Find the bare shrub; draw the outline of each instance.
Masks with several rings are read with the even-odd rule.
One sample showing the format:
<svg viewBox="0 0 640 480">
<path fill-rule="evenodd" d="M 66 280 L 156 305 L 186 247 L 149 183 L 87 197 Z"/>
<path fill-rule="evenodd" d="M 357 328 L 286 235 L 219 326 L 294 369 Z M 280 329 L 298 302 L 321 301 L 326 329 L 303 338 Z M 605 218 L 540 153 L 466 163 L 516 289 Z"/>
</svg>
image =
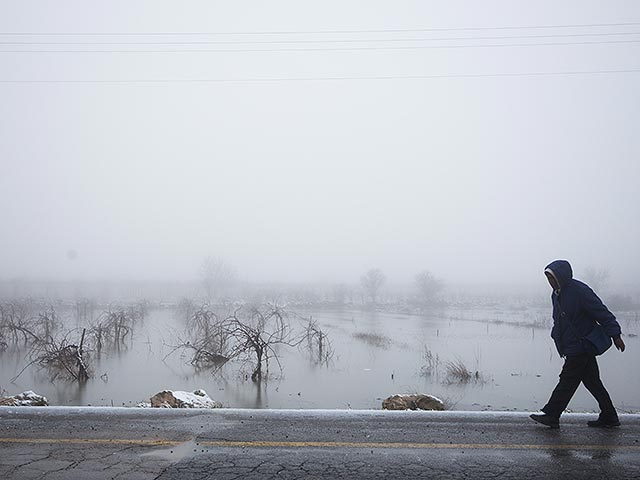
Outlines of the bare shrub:
<svg viewBox="0 0 640 480">
<path fill-rule="evenodd" d="M 200 270 L 200 274 L 203 286 L 205 290 L 208 300 L 211 301 L 215 298 L 220 298 L 223 294 L 233 283 L 237 276 L 235 269 L 219 257 L 207 257 L 202 260 Z"/>
<path fill-rule="evenodd" d="M 362 288 L 367 298 L 370 299 L 373 305 L 377 304 L 380 290 L 386 281 L 386 277 L 380 269 L 375 268 L 368 271 L 363 275 L 362 275 L 360 280 Z"/>
<path fill-rule="evenodd" d="M 48 309 L 39 313 L 37 319 L 35 327 L 36 335 L 40 338 L 46 338 L 51 337 L 62 327 L 62 323 L 53 307 L 50 306 Z"/>
<path fill-rule="evenodd" d="M 584 278 L 587 283 L 596 291 L 600 291 L 605 289 L 608 284 L 610 276 L 610 271 L 606 268 L 597 268 L 593 266 L 588 266 L 584 272 Z"/>
<path fill-rule="evenodd" d="M 128 309 L 119 309 L 104 312 L 99 316 L 97 320 L 89 329 L 89 334 L 95 349 L 99 355 L 104 348 L 116 350 L 126 347 L 126 340 L 132 338 L 133 330 L 136 323 L 141 317 L 134 310 Z"/>
<path fill-rule="evenodd" d="M 26 347 L 41 339 L 52 336 L 56 331 L 60 329 L 62 324 L 53 306 L 47 306 L 30 299 L 14 300 L 0 303 L 0 349 L 5 349 L 12 345 Z"/>
<path fill-rule="evenodd" d="M 259 306 L 250 306 L 237 309 L 223 322 L 229 339 L 233 343 L 230 357 L 241 359 L 245 364 L 249 364 L 252 371 L 251 380 L 258 383 L 268 375 L 270 363 L 273 359 L 282 371 L 282 366 L 276 349 L 279 345 L 296 346 L 300 344 L 301 339 L 294 339 L 290 327 L 286 310 L 276 304 L 267 304 Z"/>
<path fill-rule="evenodd" d="M 190 321 L 189 320 L 198 308 L 192 299 L 186 298 L 182 298 L 178 303 L 175 308 L 175 313 L 176 318 L 186 321 Z"/>
<path fill-rule="evenodd" d="M 446 372 L 446 379 L 447 383 L 460 383 L 483 382 L 483 378 L 478 370 L 475 371 L 469 370 L 462 360 L 458 358 L 454 361 L 450 361 L 445 364 Z"/>
<path fill-rule="evenodd" d="M 450 396 L 446 396 L 441 398 L 442 401 L 444 405 L 445 410 L 454 410 L 458 403 L 459 403 L 460 399 L 454 399 L 454 398 Z"/>
<path fill-rule="evenodd" d="M 149 302 L 146 300 L 141 300 L 130 305 L 126 308 L 127 312 L 134 323 L 138 323 L 144 320 L 148 314 L 149 306 Z"/>
<path fill-rule="evenodd" d="M 216 371 L 229 360 L 239 361 L 241 373 L 246 367 L 251 371 L 245 375 L 256 383 L 268 377 L 271 362 L 275 361 L 282 370 L 277 350 L 281 345 L 290 346 L 298 346 L 302 340 L 293 336 L 285 309 L 275 304 L 263 304 L 256 306 L 249 305 L 236 308 L 232 313 L 220 316 L 206 305 L 196 310 L 187 323 L 187 332 L 184 338 L 178 338 L 176 343 L 168 346 L 173 349 L 165 356 L 165 360 L 177 351 L 189 352 L 189 363 L 198 368 L 212 368 Z"/>
<path fill-rule="evenodd" d="M 199 337 L 210 337 L 220 331 L 220 323 L 218 319 L 218 315 L 205 304 L 194 311 L 187 322 L 187 330 L 192 332 L 192 336 Z"/>
<path fill-rule="evenodd" d="M 38 338 L 37 333 L 35 330 L 37 325 L 33 315 L 33 310 L 34 304 L 29 300 L 12 300 L 6 302 L 0 303 L 0 336 L 7 345 L 16 345 L 20 344 L 27 346 Z"/>
<path fill-rule="evenodd" d="M 387 337 L 379 334 L 363 332 L 355 332 L 352 337 L 374 347 L 386 349 L 390 347 L 392 341 Z"/>
<path fill-rule="evenodd" d="M 40 339 L 34 342 L 28 355 L 30 361 L 11 381 L 15 381 L 29 366 L 36 365 L 47 371 L 52 382 L 59 378 L 82 383 L 86 382 L 90 377 L 88 361 L 88 356 L 84 350 L 84 342 L 86 329 L 83 329 L 79 343 L 74 343 L 69 339 L 73 335 L 77 335 L 77 331 L 70 331 L 56 340 L 52 336 Z"/>
<path fill-rule="evenodd" d="M 97 306 L 95 299 L 83 298 L 75 301 L 73 306 L 73 310 L 77 323 L 87 324 L 91 323 L 94 319 Z"/>
<path fill-rule="evenodd" d="M 308 351 L 314 361 L 319 364 L 328 364 L 333 355 L 333 349 L 327 335 L 319 326 L 317 322 L 310 317 L 306 326 L 302 337 Z"/>
<path fill-rule="evenodd" d="M 435 277 L 431 272 L 424 270 L 416 275 L 414 282 L 418 293 L 418 298 L 421 303 L 425 305 L 429 305 L 434 303 L 438 294 L 443 290 L 444 286 L 443 282 Z"/>
<path fill-rule="evenodd" d="M 171 355 L 178 350 L 190 352 L 190 364 L 199 369 L 218 369 L 229 360 L 228 345 L 229 334 L 224 326 L 224 322 L 219 320 L 217 315 L 206 304 L 194 310 L 187 322 L 186 329 L 187 333 L 186 338 L 178 337 L 176 345 L 169 345 L 173 349 L 164 357 L 165 361 Z"/>
<path fill-rule="evenodd" d="M 430 376 L 437 372 L 440 365 L 441 361 L 438 354 L 434 354 L 429 348 L 425 346 L 423 352 L 422 358 L 424 363 L 421 369 L 421 374 L 424 376 Z"/>
</svg>

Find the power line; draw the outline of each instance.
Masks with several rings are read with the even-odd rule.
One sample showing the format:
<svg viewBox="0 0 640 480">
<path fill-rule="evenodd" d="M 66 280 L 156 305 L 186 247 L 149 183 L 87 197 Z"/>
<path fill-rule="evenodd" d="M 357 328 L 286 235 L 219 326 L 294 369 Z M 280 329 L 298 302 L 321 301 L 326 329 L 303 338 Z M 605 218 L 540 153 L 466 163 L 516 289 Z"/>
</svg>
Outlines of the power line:
<svg viewBox="0 0 640 480">
<path fill-rule="evenodd" d="M 525 72 L 516 72 L 512 73 L 504 72 L 497 73 L 465 74 L 415 75 L 363 76 L 351 77 L 345 76 L 323 77 L 296 77 L 262 78 L 199 79 L 168 79 L 90 80 L 0 80 L 0 84 L 165 84 L 194 83 L 210 84 L 219 83 L 267 83 L 290 82 L 354 81 L 367 80 L 413 80 L 459 78 L 457 79 L 474 78 L 519 77 L 573 76 L 588 75 L 626 74 L 640 73 L 640 69 L 598 70 L 571 71 Z"/>
<path fill-rule="evenodd" d="M 552 42 L 536 43 L 502 44 L 458 45 L 427 45 L 405 46 L 363 47 L 341 47 L 329 48 L 325 47 L 315 48 L 280 48 L 270 49 L 264 48 L 242 49 L 164 49 L 142 50 L 137 49 L 79 50 L 0 50 L 0 53 L 196 53 L 269 52 L 302 52 L 325 51 L 364 51 L 387 50 L 409 50 L 432 49 L 451 49 L 484 48 L 527 47 L 561 46 L 584 45 L 627 44 L 640 43 L 640 39 L 634 40 L 593 41 L 575 42 Z"/>
<path fill-rule="evenodd" d="M 485 40 L 556 38 L 594 37 L 605 36 L 617 36 L 640 35 L 640 32 L 602 32 L 598 33 L 562 34 L 536 35 L 489 36 L 477 37 L 452 37 L 430 38 L 412 38 L 364 39 L 320 40 L 268 40 L 250 41 L 246 40 L 242 41 L 185 41 L 151 42 L 80 42 L 76 41 L 72 42 L 55 42 L 47 41 L 43 42 L 21 41 L 0 41 L 0 45 L 182 45 L 247 44 L 305 44 L 328 43 L 368 43 L 391 42 L 411 42 L 444 41 Z"/>
<path fill-rule="evenodd" d="M 619 23 L 564 24 L 516 26 L 475 27 L 433 28 L 407 29 L 359 29 L 303 31 L 256 31 L 206 32 L 0 32 L 0 35 L 11 36 L 131 36 L 194 35 L 289 35 L 312 34 L 330 34 L 343 33 L 347 34 L 362 33 L 387 33 L 410 32 L 428 32 L 506 30 L 566 28 L 587 28 L 608 27 L 639 26 L 640 22 L 623 22 Z"/>
</svg>

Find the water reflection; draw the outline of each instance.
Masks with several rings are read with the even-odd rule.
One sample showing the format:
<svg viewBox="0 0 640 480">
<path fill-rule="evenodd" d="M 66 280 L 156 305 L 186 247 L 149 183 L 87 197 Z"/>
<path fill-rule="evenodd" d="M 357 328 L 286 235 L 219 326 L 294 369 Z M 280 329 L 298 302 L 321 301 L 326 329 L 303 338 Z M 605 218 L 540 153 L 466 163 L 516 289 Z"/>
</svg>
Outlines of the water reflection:
<svg viewBox="0 0 640 480">
<path fill-rule="evenodd" d="M 456 309 L 451 311 L 441 310 L 431 316 L 403 315 L 378 312 L 334 311 L 309 311 L 300 313 L 307 318 L 312 317 L 324 337 L 322 353 L 328 352 L 328 343 L 333 353 L 330 361 L 319 361 L 320 346 L 318 342 L 278 350 L 283 368 L 282 373 L 275 365 L 268 380 L 256 385 L 238 373 L 240 365 L 227 365 L 214 376 L 209 370 L 196 370 L 178 355 L 166 359 L 167 345 L 173 332 L 182 328 L 171 310 L 151 310 L 144 323 L 137 326 L 131 339 L 131 347 L 114 351 L 105 349 L 94 364 L 94 378 L 83 387 L 58 381 L 54 384 L 35 368 L 29 368 L 13 386 L 8 380 L 24 366 L 25 351 L 7 351 L 1 354 L 0 386 L 14 394 L 29 389 L 47 396 L 52 404 L 120 405 L 148 401 L 149 397 L 163 389 L 186 390 L 205 389 L 211 397 L 229 407 L 278 408 L 380 408 L 380 399 L 396 393 L 425 393 L 451 400 L 459 410 L 503 409 L 534 410 L 544 403 L 555 384 L 562 363 L 554 349 L 547 328 L 531 326 L 531 321 L 544 313 L 518 311 L 500 315 L 492 311 Z M 640 349 L 629 348 L 624 355 L 613 352 L 602 357 L 601 367 L 615 402 L 629 410 L 640 410 L 636 393 L 640 390 L 640 377 L 621 378 L 618 374 L 625 366 L 640 362 Z M 457 360 L 487 381 L 460 383 L 446 381 L 446 363 Z M 586 391 L 580 390 L 569 407 L 574 410 L 592 411 L 598 408 Z M 425 376 L 425 348 L 440 360 Z M 303 323 L 296 323 L 296 328 L 303 328 Z M 106 374 L 108 382 L 99 379 Z"/>
</svg>

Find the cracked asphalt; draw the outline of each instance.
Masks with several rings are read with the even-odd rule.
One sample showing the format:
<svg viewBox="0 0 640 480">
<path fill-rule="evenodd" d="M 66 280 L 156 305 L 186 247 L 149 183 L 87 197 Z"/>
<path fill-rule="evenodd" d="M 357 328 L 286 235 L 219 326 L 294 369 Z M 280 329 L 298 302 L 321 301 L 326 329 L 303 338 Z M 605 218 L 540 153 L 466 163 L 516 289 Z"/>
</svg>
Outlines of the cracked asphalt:
<svg viewBox="0 0 640 480">
<path fill-rule="evenodd" d="M 620 429 L 603 430 L 588 428 L 585 421 L 594 417 L 583 414 L 563 415 L 561 430 L 551 430 L 534 423 L 523 413 L 457 412 L 420 412 L 220 409 L 211 411 L 70 407 L 21 408 L 0 407 L 0 479 L 21 479 L 195 479 L 392 478 L 483 479 L 487 478 L 602 479 L 640 479 L 640 415 L 621 415 L 623 425 Z"/>
</svg>

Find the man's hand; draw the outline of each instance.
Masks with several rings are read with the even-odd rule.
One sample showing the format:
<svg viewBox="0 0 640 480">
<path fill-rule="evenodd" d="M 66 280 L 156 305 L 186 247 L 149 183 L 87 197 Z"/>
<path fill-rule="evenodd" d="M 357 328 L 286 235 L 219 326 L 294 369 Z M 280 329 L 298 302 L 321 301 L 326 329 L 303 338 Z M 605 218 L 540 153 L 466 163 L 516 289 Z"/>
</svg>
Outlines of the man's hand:
<svg viewBox="0 0 640 480">
<path fill-rule="evenodd" d="M 621 337 L 619 336 L 612 339 L 617 349 L 621 351 L 622 352 L 624 352 L 625 348 L 625 344 Z"/>
</svg>

